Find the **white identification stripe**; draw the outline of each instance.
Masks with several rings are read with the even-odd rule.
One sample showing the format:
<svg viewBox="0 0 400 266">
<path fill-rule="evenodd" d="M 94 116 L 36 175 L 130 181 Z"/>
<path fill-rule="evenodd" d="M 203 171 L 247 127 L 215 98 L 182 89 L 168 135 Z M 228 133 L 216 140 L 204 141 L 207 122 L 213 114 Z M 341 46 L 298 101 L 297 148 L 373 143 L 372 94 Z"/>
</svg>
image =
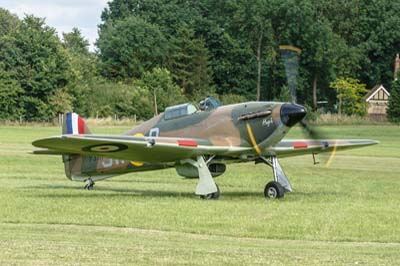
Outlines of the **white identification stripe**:
<svg viewBox="0 0 400 266">
<path fill-rule="evenodd" d="M 78 115 L 76 113 L 72 113 L 72 134 L 79 134 L 78 129 Z"/>
</svg>

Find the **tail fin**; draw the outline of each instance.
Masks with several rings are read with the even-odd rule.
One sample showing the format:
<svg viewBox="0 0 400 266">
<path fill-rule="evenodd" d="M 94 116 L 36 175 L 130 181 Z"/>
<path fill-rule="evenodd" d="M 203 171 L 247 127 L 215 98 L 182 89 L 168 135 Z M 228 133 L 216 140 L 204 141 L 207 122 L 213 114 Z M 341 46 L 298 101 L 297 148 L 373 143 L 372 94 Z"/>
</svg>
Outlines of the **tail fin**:
<svg viewBox="0 0 400 266">
<path fill-rule="evenodd" d="M 62 129 L 62 134 L 91 134 L 91 132 L 87 126 L 86 126 L 85 122 L 78 114 L 74 113 L 64 113 L 64 119 Z M 73 176 L 78 175 L 78 176 L 82 174 L 83 163 L 86 156 L 78 155 L 63 155 L 62 158 L 64 163 L 65 173 L 68 178 L 72 180 Z"/>
<path fill-rule="evenodd" d="M 105 179 L 129 171 L 130 162 L 122 163 L 118 162 L 116 165 L 112 166 L 112 159 L 92 155 L 68 154 L 63 154 L 62 158 L 64 165 L 65 173 L 68 179 L 75 181 L 85 181 L 89 180 L 95 181 Z M 62 128 L 62 134 L 91 134 L 91 132 L 86 125 L 84 120 L 75 113 L 68 113 L 64 115 L 64 120 Z M 105 172 L 104 170 L 104 165 L 111 162 L 111 164 Z"/>
<path fill-rule="evenodd" d="M 85 122 L 78 114 L 74 113 L 66 113 L 64 116 L 64 120 L 62 130 L 62 134 L 91 134 L 91 132 L 87 126 L 86 126 Z"/>
</svg>

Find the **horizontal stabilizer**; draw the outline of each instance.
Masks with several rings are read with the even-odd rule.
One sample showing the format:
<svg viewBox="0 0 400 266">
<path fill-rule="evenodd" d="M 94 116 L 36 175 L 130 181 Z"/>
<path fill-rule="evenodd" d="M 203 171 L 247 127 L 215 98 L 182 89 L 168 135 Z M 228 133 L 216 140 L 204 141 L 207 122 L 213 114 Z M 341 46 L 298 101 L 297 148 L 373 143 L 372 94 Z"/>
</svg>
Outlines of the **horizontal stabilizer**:
<svg viewBox="0 0 400 266">
<path fill-rule="evenodd" d="M 31 153 L 38 155 L 73 155 L 72 153 L 60 152 L 61 151 L 49 150 L 35 150 Z"/>
</svg>

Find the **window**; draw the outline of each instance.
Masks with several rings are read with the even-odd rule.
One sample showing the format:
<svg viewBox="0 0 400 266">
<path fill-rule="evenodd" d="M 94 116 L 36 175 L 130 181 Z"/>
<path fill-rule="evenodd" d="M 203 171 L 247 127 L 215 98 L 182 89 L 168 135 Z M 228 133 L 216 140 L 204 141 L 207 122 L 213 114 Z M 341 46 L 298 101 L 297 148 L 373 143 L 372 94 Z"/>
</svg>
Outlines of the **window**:
<svg viewBox="0 0 400 266">
<path fill-rule="evenodd" d="M 164 118 L 166 120 L 174 119 L 180 117 L 186 116 L 194 113 L 198 110 L 197 109 L 194 105 L 187 103 L 188 104 L 183 104 L 166 108 Z"/>
<path fill-rule="evenodd" d="M 149 136 L 152 137 L 158 137 L 159 133 L 159 128 L 152 128 L 149 133 Z"/>
</svg>

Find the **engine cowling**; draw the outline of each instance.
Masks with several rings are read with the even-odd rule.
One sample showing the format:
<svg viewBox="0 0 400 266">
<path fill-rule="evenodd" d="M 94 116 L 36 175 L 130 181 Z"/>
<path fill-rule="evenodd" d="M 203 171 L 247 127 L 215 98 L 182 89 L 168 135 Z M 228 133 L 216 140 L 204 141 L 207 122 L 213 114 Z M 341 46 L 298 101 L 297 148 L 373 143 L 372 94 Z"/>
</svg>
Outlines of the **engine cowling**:
<svg viewBox="0 0 400 266">
<path fill-rule="evenodd" d="M 184 165 L 179 165 L 175 166 L 178 175 L 182 176 L 186 178 L 198 178 L 199 176 L 197 168 L 190 164 L 182 164 Z M 210 163 L 208 166 L 210 172 L 213 178 L 221 175 L 226 171 L 226 165 L 222 163 Z"/>
</svg>

